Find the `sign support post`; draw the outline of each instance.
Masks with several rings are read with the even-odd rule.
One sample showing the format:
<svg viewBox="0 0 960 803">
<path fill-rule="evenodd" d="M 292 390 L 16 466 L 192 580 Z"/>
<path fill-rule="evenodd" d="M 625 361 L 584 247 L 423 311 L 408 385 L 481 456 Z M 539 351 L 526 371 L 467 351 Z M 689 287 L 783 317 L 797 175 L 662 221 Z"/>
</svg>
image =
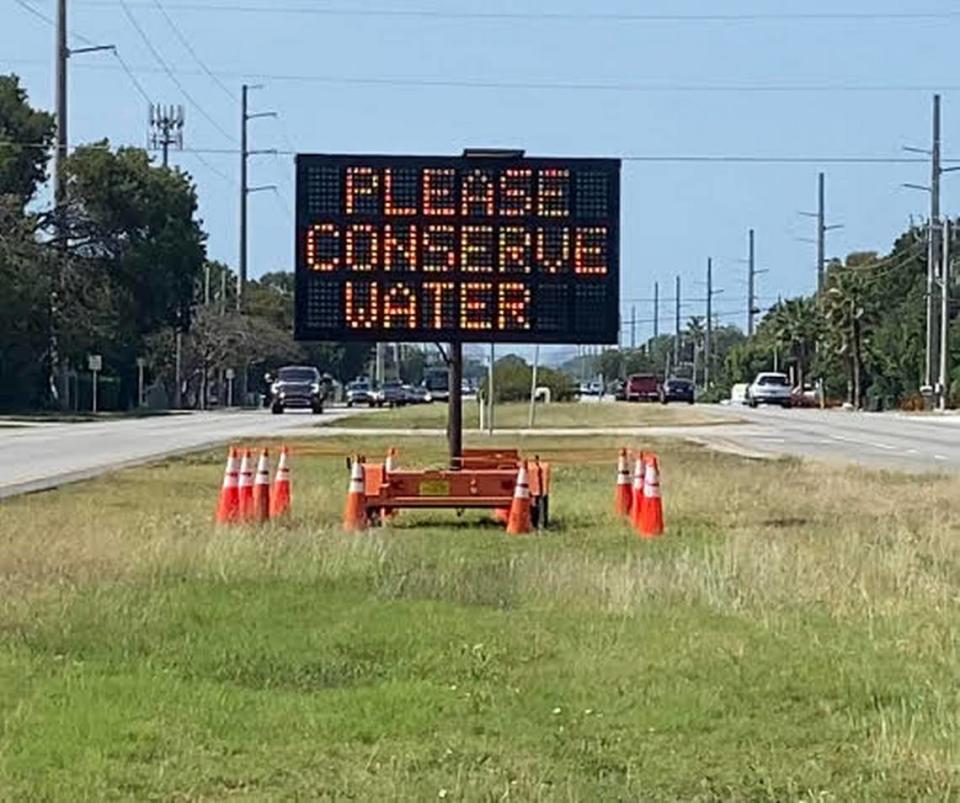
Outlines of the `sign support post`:
<svg viewBox="0 0 960 803">
<path fill-rule="evenodd" d="M 463 368 L 462 343 L 454 342 L 449 345 L 449 360 L 448 367 L 449 371 L 448 428 L 448 443 L 451 468 L 457 469 L 462 467 L 462 442 L 463 438 L 462 415 L 462 388 Z"/>
</svg>

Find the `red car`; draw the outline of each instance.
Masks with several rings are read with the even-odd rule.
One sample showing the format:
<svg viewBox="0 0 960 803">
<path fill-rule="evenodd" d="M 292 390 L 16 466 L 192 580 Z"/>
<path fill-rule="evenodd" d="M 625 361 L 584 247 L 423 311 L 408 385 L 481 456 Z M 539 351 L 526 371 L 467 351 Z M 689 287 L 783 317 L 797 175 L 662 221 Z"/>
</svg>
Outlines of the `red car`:
<svg viewBox="0 0 960 803">
<path fill-rule="evenodd" d="M 627 381 L 625 389 L 625 397 L 626 401 L 647 401 L 658 402 L 660 399 L 660 381 L 655 375 L 636 374 L 630 376 Z"/>
</svg>

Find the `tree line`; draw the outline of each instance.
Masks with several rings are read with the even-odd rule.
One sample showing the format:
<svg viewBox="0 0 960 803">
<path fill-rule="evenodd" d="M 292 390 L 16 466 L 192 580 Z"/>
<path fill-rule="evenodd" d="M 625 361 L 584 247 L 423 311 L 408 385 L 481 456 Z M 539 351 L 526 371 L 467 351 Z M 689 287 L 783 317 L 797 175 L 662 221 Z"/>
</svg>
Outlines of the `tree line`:
<svg viewBox="0 0 960 803">
<path fill-rule="evenodd" d="M 107 140 L 78 147 L 64 159 L 61 169 L 67 193 L 61 205 L 51 205 L 44 194 L 54 136 L 54 117 L 31 106 L 17 76 L 0 76 L 0 410 L 85 407 L 91 384 L 86 368 L 88 355 L 101 354 L 105 379 L 100 394 L 110 408 L 127 409 L 139 404 L 138 358 L 145 367 L 147 385 L 169 404 L 179 395 L 184 406 L 200 406 L 224 383 L 226 369 L 232 369 L 239 381 L 237 402 L 244 384 L 259 390 L 263 369 L 285 362 L 308 362 L 346 379 L 363 371 L 371 355 L 368 345 L 299 344 L 292 339 L 293 279 L 290 273 L 270 273 L 245 286 L 243 312 L 236 310 L 236 277 L 227 266 L 207 259 L 206 233 L 198 216 L 196 186 L 187 172 L 153 165 L 144 149 L 111 147 Z M 180 344 L 180 394 L 175 381 L 178 333 Z"/>
<path fill-rule="evenodd" d="M 108 405 L 123 410 L 139 404 L 138 359 L 145 367 L 147 383 L 163 405 L 179 397 L 185 406 L 201 406 L 212 396 L 223 398 L 228 368 L 238 377 L 238 403 L 244 387 L 256 390 L 265 369 L 287 361 L 313 364 L 344 381 L 366 371 L 373 347 L 363 344 L 301 344 L 292 340 L 293 274 L 271 272 L 245 285 L 243 311 L 236 311 L 236 276 L 227 265 L 208 259 L 205 232 L 197 213 L 197 189 L 189 173 L 152 164 L 145 150 L 113 147 L 106 140 L 77 147 L 62 163 L 67 199 L 57 207 L 44 194 L 54 136 L 54 116 L 31 106 L 17 76 L 0 76 L 0 410 L 83 406 L 89 391 L 88 354 L 102 355 Z M 748 382 L 761 370 L 789 371 L 798 387 L 821 383 L 826 397 L 860 407 L 917 406 L 924 373 L 927 277 L 925 227 L 915 225 L 897 237 L 888 253 L 858 252 L 828 264 L 822 291 L 779 301 L 766 312 L 750 338 L 735 326 L 714 326 L 710 356 L 705 353 L 705 319 L 693 316 L 679 338 L 663 334 L 637 349 L 610 349 L 563 367 L 574 377 L 602 375 L 608 382 L 635 373 L 678 374 L 697 379 L 703 399 L 725 398 L 734 384 Z M 959 335 L 953 325 L 949 342 L 949 401 L 960 402 Z M 422 351 L 407 348 L 400 367 L 406 381 L 416 381 L 427 361 Z M 527 381 L 511 362 L 503 367 L 519 388 Z M 181 385 L 175 382 L 179 338 Z"/>
</svg>

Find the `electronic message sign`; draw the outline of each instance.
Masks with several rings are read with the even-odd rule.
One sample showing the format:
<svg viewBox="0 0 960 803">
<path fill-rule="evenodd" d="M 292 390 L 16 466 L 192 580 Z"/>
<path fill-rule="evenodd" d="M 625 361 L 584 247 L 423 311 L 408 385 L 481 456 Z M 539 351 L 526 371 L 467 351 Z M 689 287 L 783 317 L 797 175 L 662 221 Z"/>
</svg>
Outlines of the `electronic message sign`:
<svg viewBox="0 0 960 803">
<path fill-rule="evenodd" d="M 453 157 L 298 155 L 297 160 L 296 271 L 295 335 L 301 340 L 559 343 L 616 343 L 619 324 L 619 160 L 473 156 Z"/>
</svg>

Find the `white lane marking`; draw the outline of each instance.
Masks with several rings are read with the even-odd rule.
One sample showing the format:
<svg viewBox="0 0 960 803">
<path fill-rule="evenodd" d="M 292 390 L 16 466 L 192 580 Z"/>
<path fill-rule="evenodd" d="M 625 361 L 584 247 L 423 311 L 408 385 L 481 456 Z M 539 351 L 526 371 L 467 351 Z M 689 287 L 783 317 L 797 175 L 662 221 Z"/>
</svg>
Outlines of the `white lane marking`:
<svg viewBox="0 0 960 803">
<path fill-rule="evenodd" d="M 949 457 L 939 454 L 934 454 L 933 456 L 935 460 L 942 461 L 948 461 Z"/>
<path fill-rule="evenodd" d="M 878 449 L 890 451 L 895 451 L 897 447 L 887 444 L 872 442 L 867 442 L 867 445 L 871 446 Z"/>
</svg>

